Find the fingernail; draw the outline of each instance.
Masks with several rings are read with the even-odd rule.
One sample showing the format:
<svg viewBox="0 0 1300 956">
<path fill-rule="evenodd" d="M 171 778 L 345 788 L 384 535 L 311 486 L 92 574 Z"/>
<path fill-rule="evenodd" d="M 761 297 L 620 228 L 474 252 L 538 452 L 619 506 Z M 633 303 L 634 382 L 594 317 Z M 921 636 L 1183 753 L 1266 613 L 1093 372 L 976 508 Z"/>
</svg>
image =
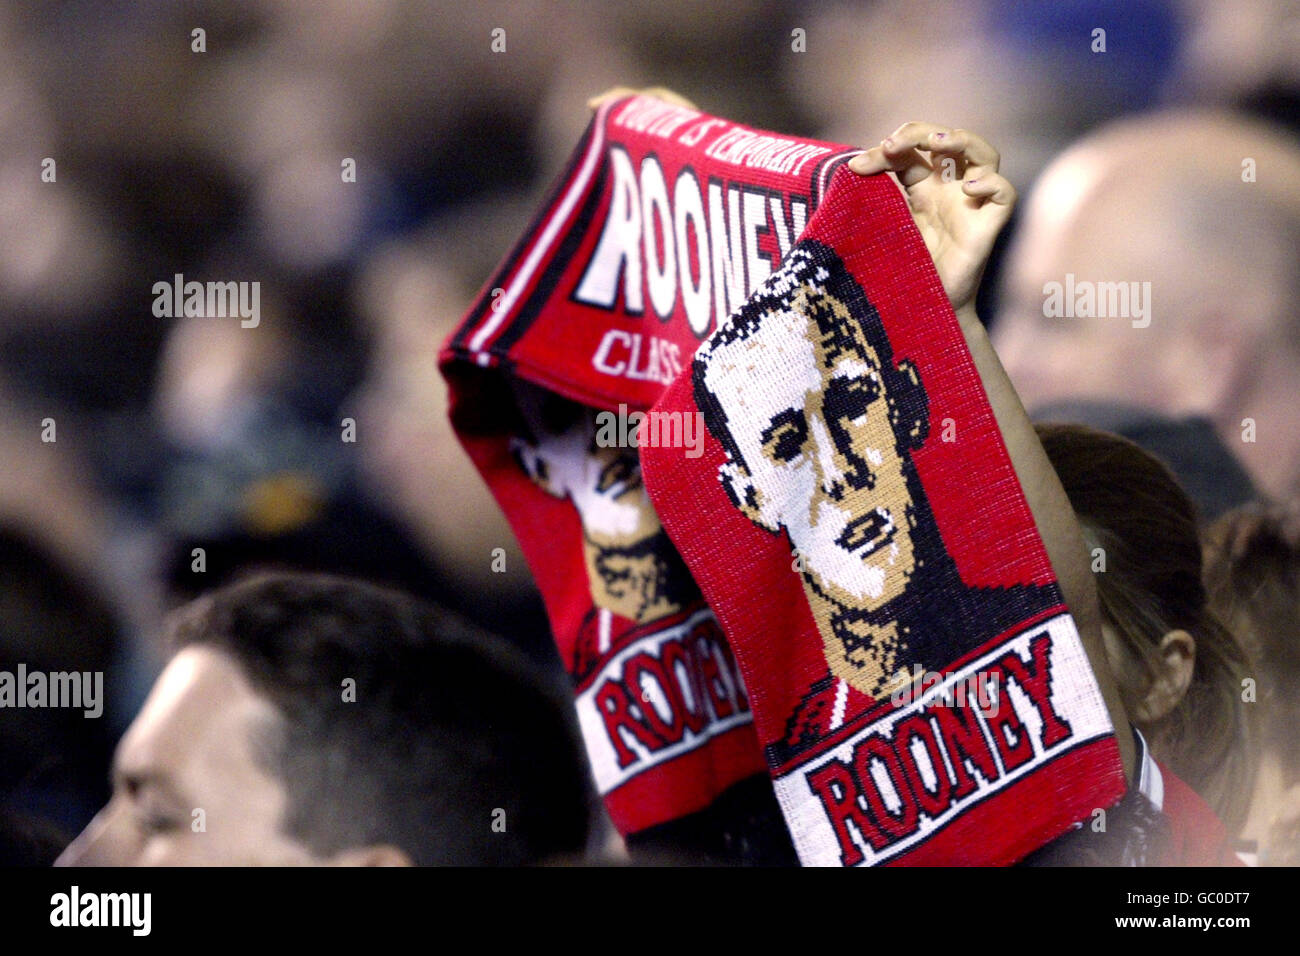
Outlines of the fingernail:
<svg viewBox="0 0 1300 956">
<path fill-rule="evenodd" d="M 946 134 L 941 132 L 937 132 L 932 136 L 936 139 L 941 139 L 945 138 Z"/>
<path fill-rule="evenodd" d="M 973 185 L 978 183 L 981 181 L 978 179 L 967 180 L 967 185 Z"/>
<path fill-rule="evenodd" d="M 882 141 L 882 145 L 887 146 L 892 146 L 893 142 L 892 138 L 886 138 Z"/>
</svg>

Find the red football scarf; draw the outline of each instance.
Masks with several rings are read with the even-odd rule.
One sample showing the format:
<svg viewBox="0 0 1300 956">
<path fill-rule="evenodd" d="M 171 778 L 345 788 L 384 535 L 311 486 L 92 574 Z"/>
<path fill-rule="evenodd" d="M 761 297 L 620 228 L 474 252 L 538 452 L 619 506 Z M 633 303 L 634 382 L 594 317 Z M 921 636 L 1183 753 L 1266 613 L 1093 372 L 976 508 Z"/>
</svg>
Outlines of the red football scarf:
<svg viewBox="0 0 1300 956">
<path fill-rule="evenodd" d="M 798 856 L 805 864 L 1012 862 L 1119 796 L 1124 784 L 1107 715 L 948 303 L 906 206 L 891 180 L 836 170 L 855 150 L 760 132 L 643 96 L 602 106 L 542 213 L 485 288 L 440 357 L 453 394 L 452 422 L 518 534 L 545 600 L 559 649 L 575 683 L 578 714 L 598 784 L 617 827 L 632 834 L 727 804 L 739 783 L 768 768 Z"/>
</svg>

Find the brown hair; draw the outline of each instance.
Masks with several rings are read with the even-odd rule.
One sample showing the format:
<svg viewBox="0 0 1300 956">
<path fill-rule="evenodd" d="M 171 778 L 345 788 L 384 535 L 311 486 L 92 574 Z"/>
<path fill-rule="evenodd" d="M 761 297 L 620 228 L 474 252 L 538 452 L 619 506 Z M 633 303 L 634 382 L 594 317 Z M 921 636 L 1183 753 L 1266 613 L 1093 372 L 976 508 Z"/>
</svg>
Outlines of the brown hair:
<svg viewBox="0 0 1300 956">
<path fill-rule="evenodd" d="M 1075 424 L 1038 424 L 1036 431 L 1077 515 L 1088 547 L 1106 562 L 1095 576 L 1101 609 L 1141 677 L 1136 684 L 1112 661 L 1124 703 L 1131 716 L 1147 693 L 1160 670 L 1159 642 L 1171 630 L 1185 630 L 1196 642 L 1192 680 L 1183 699 L 1167 715 L 1149 724 L 1138 724 L 1155 754 L 1211 804 L 1232 834 L 1244 823 L 1255 766 L 1253 716 L 1239 694 L 1249 668 L 1242 647 L 1209 607 L 1202 579 L 1202 555 L 1196 509 L 1166 465 L 1131 441 L 1107 432 Z"/>
<path fill-rule="evenodd" d="M 1246 505 L 1224 515 L 1207 531 L 1205 549 L 1205 578 L 1212 606 L 1240 637 L 1252 664 L 1259 669 L 1259 696 L 1267 745 L 1274 747 L 1293 766 L 1300 765 L 1300 750 L 1295 743 L 1294 732 L 1300 716 L 1300 499 L 1287 503 Z"/>
</svg>

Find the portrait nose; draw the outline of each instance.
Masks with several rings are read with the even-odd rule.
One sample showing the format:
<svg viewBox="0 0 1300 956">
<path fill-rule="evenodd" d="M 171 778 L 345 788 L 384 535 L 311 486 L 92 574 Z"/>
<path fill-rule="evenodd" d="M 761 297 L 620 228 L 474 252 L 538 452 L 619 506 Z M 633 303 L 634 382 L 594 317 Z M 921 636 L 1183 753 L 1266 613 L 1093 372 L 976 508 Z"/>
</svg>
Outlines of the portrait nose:
<svg viewBox="0 0 1300 956">
<path fill-rule="evenodd" d="M 827 474 L 833 473 L 834 495 L 829 485 L 826 490 L 837 500 L 848 491 L 870 490 L 875 488 L 876 474 L 871 465 L 854 446 L 855 434 L 848 428 L 844 415 L 834 415 L 823 421 L 820 430 L 825 437 L 826 455 L 833 464 Z"/>
<path fill-rule="evenodd" d="M 833 500 L 841 500 L 847 489 L 847 480 L 848 464 L 839 453 L 826 425 L 820 416 L 810 416 L 810 430 L 814 446 L 814 459 L 822 492 Z"/>
</svg>

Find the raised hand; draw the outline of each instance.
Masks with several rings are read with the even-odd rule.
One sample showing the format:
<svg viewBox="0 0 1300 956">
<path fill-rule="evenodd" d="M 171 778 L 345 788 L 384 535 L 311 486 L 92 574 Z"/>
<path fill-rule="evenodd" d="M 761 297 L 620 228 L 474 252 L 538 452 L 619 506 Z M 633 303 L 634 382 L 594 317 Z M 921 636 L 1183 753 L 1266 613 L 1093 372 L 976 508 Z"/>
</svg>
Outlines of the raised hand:
<svg viewBox="0 0 1300 956">
<path fill-rule="evenodd" d="M 876 146 L 855 157 L 847 166 L 862 175 L 891 171 L 902 186 L 915 221 L 923 237 L 951 303 L 963 325 L 976 320 L 973 300 L 995 238 L 1009 218 L 1018 194 L 1008 180 L 998 174 L 999 154 L 988 142 L 973 132 L 922 122 L 908 122 Z"/>
</svg>

